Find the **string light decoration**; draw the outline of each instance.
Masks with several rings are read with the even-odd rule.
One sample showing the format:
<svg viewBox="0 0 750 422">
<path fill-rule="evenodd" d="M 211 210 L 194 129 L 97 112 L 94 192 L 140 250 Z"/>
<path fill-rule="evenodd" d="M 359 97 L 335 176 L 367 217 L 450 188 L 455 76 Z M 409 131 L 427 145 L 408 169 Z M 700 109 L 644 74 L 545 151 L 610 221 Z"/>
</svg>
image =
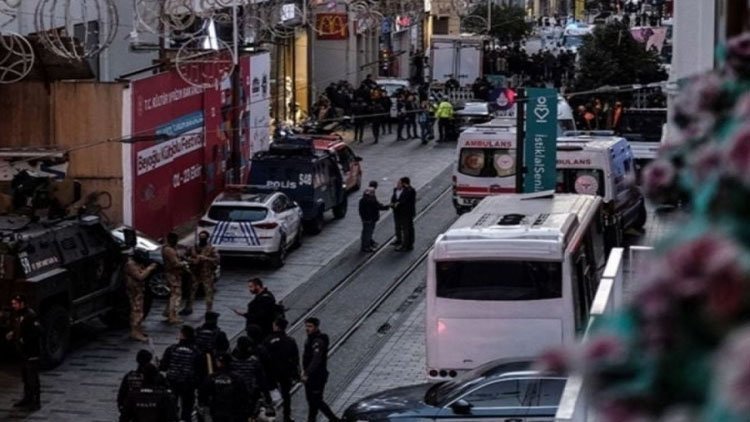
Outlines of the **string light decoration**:
<svg viewBox="0 0 750 422">
<path fill-rule="evenodd" d="M 119 22 L 117 8 L 113 0 L 40 0 L 37 6 L 34 17 L 35 28 L 43 45 L 56 55 L 69 59 L 78 60 L 94 56 L 110 46 L 115 37 Z M 80 30 L 76 31 L 74 27 L 83 22 Z M 99 25 L 90 25 L 93 21 Z"/>
<path fill-rule="evenodd" d="M 176 68 L 180 77 L 189 84 L 196 87 L 206 88 L 217 87 L 221 81 L 229 77 L 234 70 L 237 59 L 232 48 L 225 42 L 215 37 L 199 35 L 190 39 L 180 47 L 175 58 Z"/>
<path fill-rule="evenodd" d="M 35 62 L 35 55 L 32 47 L 28 40 L 19 34 L 8 32 L 2 32 L 0 35 L 0 84 L 8 84 L 18 82 L 24 79 L 31 71 Z"/>
</svg>

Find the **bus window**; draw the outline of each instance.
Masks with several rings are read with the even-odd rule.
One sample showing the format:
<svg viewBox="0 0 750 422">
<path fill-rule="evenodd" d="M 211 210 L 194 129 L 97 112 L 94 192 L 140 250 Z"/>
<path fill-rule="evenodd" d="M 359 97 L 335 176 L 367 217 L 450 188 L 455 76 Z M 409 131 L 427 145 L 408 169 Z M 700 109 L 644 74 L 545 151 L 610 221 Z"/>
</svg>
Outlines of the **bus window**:
<svg viewBox="0 0 750 422">
<path fill-rule="evenodd" d="M 557 262 L 531 261 L 441 261 L 436 263 L 437 296 L 441 298 L 465 300 L 500 301 L 552 299 L 562 297 L 562 278 L 561 263 Z"/>
</svg>

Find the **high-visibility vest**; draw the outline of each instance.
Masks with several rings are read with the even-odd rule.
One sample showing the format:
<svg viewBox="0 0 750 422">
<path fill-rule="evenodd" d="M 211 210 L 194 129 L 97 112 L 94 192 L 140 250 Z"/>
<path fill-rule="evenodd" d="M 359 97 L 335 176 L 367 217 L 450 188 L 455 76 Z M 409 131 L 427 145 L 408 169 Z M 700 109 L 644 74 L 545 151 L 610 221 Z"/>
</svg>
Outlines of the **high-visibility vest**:
<svg viewBox="0 0 750 422">
<path fill-rule="evenodd" d="M 442 101 L 439 105 L 435 114 L 437 118 L 452 118 L 453 116 L 453 108 L 451 103 L 447 101 Z"/>
</svg>

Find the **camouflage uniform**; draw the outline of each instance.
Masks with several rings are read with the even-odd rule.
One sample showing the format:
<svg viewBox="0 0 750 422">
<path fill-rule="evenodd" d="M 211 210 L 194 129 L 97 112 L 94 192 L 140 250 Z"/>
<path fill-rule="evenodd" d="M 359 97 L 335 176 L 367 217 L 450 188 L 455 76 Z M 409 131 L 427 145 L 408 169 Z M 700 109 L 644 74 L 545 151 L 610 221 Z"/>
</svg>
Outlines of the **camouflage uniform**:
<svg viewBox="0 0 750 422">
<path fill-rule="evenodd" d="M 177 316 L 177 311 L 181 304 L 182 290 L 182 273 L 184 266 L 175 247 L 167 245 L 162 247 L 162 256 L 164 264 L 164 272 L 167 283 L 170 288 L 170 295 L 167 307 L 164 312 L 164 316 L 168 317 L 169 322 L 175 323 L 179 323 L 180 319 Z"/>
<path fill-rule="evenodd" d="M 142 321 L 144 317 L 143 305 L 144 299 L 144 282 L 151 274 L 156 267 L 155 263 L 144 269 L 132 257 L 128 257 L 124 270 L 126 281 L 126 286 L 130 304 L 130 323 L 131 331 L 130 336 L 135 339 L 145 341 L 145 334 L 141 326 Z"/>
<path fill-rule="evenodd" d="M 193 277 L 188 306 L 190 309 L 194 300 L 195 294 L 199 285 L 203 285 L 205 294 L 206 312 L 212 311 L 214 295 L 215 271 L 219 261 L 219 254 L 213 246 L 209 245 L 202 246 L 196 245 L 191 250 L 191 256 Z"/>
</svg>

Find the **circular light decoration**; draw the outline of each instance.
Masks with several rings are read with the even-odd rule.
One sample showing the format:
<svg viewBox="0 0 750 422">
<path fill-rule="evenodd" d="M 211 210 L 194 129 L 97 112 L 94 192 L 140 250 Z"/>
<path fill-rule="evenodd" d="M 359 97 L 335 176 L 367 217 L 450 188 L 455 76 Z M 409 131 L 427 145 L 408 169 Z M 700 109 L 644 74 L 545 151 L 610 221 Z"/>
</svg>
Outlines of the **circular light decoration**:
<svg viewBox="0 0 750 422">
<path fill-rule="evenodd" d="M 181 78 L 191 85 L 204 88 L 216 87 L 223 80 L 229 77 L 234 69 L 236 60 L 233 51 L 228 44 L 219 39 L 206 36 L 195 36 L 183 44 L 178 51 L 175 58 L 177 71 Z"/>
<path fill-rule="evenodd" d="M 135 8 L 135 23 L 136 29 L 143 29 L 154 34 L 160 34 L 159 30 L 161 18 L 162 10 L 161 2 L 158 0 L 135 0 L 134 4 Z"/>
<path fill-rule="evenodd" d="M 580 174 L 576 179 L 574 185 L 575 192 L 579 194 L 597 195 L 599 188 L 599 183 L 596 177 L 590 174 Z"/>
<path fill-rule="evenodd" d="M 119 23 L 117 8 L 113 0 L 39 0 L 34 17 L 36 30 L 43 45 L 56 55 L 70 59 L 81 59 L 96 56 L 113 42 Z M 82 30 L 76 31 L 77 26 L 83 22 Z M 77 40 L 73 39 L 75 35 L 79 36 Z"/>
<path fill-rule="evenodd" d="M 22 0 L 0 0 L 0 15 L 5 15 L 11 17 L 10 21 L 9 21 L 2 25 L 0 25 L 0 28 L 8 24 L 14 20 L 17 16 L 17 12 Z"/>
<path fill-rule="evenodd" d="M 27 39 L 19 34 L 5 32 L 0 34 L 0 84 L 8 84 L 20 81 L 26 77 L 32 70 L 35 60 L 33 48 Z"/>
<path fill-rule="evenodd" d="M 196 14 L 192 4 L 192 0 L 169 0 L 164 3 L 163 9 L 160 15 L 160 19 L 165 31 L 170 33 L 177 38 L 187 38 L 195 34 L 188 31 L 196 23 Z"/>
</svg>

